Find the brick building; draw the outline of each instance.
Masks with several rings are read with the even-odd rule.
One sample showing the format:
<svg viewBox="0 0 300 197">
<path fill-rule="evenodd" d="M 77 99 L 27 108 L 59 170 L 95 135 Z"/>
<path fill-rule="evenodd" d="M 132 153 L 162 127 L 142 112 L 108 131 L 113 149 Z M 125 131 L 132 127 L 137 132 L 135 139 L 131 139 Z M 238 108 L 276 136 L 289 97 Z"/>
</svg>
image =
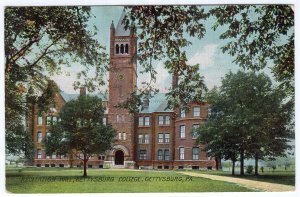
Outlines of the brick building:
<svg viewBox="0 0 300 197">
<path fill-rule="evenodd" d="M 112 124 L 117 131 L 117 139 L 112 149 L 107 151 L 104 155 L 99 155 L 92 158 L 88 161 L 88 167 L 93 168 L 138 168 L 161 169 L 205 169 L 215 168 L 215 159 L 207 157 L 202 145 L 197 145 L 193 129 L 196 128 L 206 120 L 208 112 L 208 105 L 205 103 L 190 103 L 188 113 L 181 109 L 169 110 L 165 110 L 167 103 L 165 94 L 159 93 L 150 99 L 144 99 L 142 108 L 140 114 L 133 114 L 125 109 L 116 108 L 115 105 L 126 100 L 135 89 L 137 80 L 137 63 L 136 59 L 137 49 L 137 38 L 132 30 L 125 30 L 122 21 L 123 15 L 116 26 L 112 23 L 110 29 L 110 60 L 109 83 L 109 95 L 98 94 L 102 98 L 104 105 L 107 106 L 106 115 L 104 122 Z M 61 91 L 61 95 L 57 93 L 54 97 L 56 104 L 55 108 L 50 108 L 49 113 L 40 116 L 36 115 L 36 109 L 32 110 L 28 125 L 32 131 L 33 140 L 36 148 L 34 161 L 34 165 L 41 167 L 59 167 L 80 166 L 81 162 L 70 155 L 57 155 L 47 156 L 41 142 L 47 135 L 50 119 L 54 122 L 59 120 L 59 112 L 65 102 L 78 97 L 78 94 L 67 94 Z M 81 88 L 80 93 L 85 95 L 85 89 Z"/>
</svg>

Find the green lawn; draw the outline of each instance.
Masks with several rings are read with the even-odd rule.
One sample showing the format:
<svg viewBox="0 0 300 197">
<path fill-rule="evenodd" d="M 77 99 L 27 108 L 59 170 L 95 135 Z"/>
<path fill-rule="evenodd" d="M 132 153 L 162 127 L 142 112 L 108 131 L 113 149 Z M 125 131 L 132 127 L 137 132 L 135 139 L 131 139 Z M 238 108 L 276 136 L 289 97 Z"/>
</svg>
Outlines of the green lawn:
<svg viewBox="0 0 300 197">
<path fill-rule="evenodd" d="M 282 184 L 286 185 L 290 185 L 295 186 L 295 172 L 294 170 L 286 171 L 283 169 L 278 169 L 280 170 L 275 170 L 274 172 L 270 170 L 265 170 L 263 174 L 260 170 L 258 177 L 252 174 L 247 174 L 246 171 L 244 176 L 240 176 L 238 171 L 236 171 L 236 175 L 234 176 L 231 175 L 231 172 L 225 171 L 196 171 L 199 173 L 213 174 L 216 175 L 226 176 L 238 178 L 242 178 L 252 180 L 267 182 L 274 183 Z"/>
<path fill-rule="evenodd" d="M 9 192 L 16 193 L 116 193 L 139 192 L 242 192 L 253 191 L 253 190 L 231 183 L 187 176 L 178 174 L 173 171 L 134 171 L 126 170 L 88 169 L 88 178 L 84 179 L 82 176 L 82 172 L 80 169 L 40 168 L 28 168 L 20 170 L 14 169 L 6 169 L 6 188 Z"/>
</svg>

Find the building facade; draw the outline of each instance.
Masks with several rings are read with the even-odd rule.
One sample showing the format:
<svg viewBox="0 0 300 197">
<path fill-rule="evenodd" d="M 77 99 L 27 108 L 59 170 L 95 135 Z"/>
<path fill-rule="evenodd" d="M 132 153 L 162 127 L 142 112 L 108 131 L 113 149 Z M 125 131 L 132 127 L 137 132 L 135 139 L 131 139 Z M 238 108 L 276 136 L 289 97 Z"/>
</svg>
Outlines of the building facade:
<svg viewBox="0 0 300 197">
<path fill-rule="evenodd" d="M 190 103 L 188 112 L 182 109 L 166 110 L 167 102 L 165 94 L 159 93 L 150 99 L 144 99 L 142 108 L 140 113 L 136 114 L 131 113 L 126 109 L 117 108 L 116 105 L 126 100 L 132 92 L 136 90 L 137 76 L 137 62 L 136 58 L 137 50 L 137 38 L 132 29 L 125 30 L 122 20 L 124 16 L 122 15 L 116 27 L 112 22 L 110 29 L 110 58 L 109 81 L 109 95 L 99 95 L 107 107 L 106 116 L 103 121 L 112 125 L 117 131 L 117 138 L 112 149 L 107 151 L 105 154 L 95 156 L 88 161 L 88 167 L 93 168 L 122 168 L 175 169 L 214 169 L 216 165 L 214 158 L 209 158 L 204 150 L 204 145 L 198 145 L 196 141 L 197 136 L 193 133 L 194 129 L 205 122 L 208 115 L 209 107 L 207 103 Z M 34 161 L 34 165 L 38 167 L 81 167 L 81 161 L 70 156 L 72 155 L 57 155 L 47 156 L 41 142 L 47 136 L 51 121 L 59 121 L 59 113 L 66 102 L 79 96 L 75 94 L 67 94 L 61 91 L 61 94 L 57 93 L 54 98 L 56 104 L 54 108 L 50 108 L 49 113 L 40 116 L 36 115 L 37 109 L 33 109 L 28 122 L 36 149 Z M 80 93 L 85 95 L 85 89 L 81 89 Z"/>
</svg>

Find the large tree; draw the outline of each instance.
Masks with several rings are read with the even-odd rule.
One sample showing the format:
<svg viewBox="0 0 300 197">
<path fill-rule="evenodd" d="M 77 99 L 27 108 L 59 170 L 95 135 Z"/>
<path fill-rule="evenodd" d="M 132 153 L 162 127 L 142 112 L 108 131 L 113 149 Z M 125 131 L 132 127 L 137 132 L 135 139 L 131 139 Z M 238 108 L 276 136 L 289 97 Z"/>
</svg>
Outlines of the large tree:
<svg viewBox="0 0 300 197">
<path fill-rule="evenodd" d="M 61 121 L 54 125 L 52 125 L 49 131 L 50 135 L 46 136 L 45 142 L 46 154 L 50 155 L 54 153 L 59 154 L 72 154 L 78 159 L 82 160 L 84 168 L 84 172 L 83 176 L 86 177 L 87 173 L 86 169 L 88 160 L 93 156 L 104 153 L 107 150 L 111 148 L 116 133 L 110 124 L 106 125 L 102 122 L 104 114 L 104 110 L 102 106 L 101 99 L 95 96 L 90 96 L 80 96 L 78 99 L 67 102 L 60 113 Z"/>
<path fill-rule="evenodd" d="M 5 117 L 6 149 L 8 153 L 17 154 L 23 154 L 30 155 L 32 144 L 28 143 L 32 140 L 27 140 L 29 134 L 24 129 L 24 120 L 27 112 L 37 106 L 40 111 L 45 111 L 49 109 L 49 105 L 53 103 L 52 98 L 52 93 L 57 90 L 56 86 L 51 82 L 50 77 L 52 74 L 56 74 L 74 62 L 80 63 L 84 68 L 80 73 L 86 86 L 93 91 L 98 85 L 102 85 L 104 82 L 102 77 L 107 66 L 107 57 L 103 52 L 103 48 L 94 37 L 96 33 L 95 29 L 89 27 L 88 22 L 91 15 L 90 11 L 90 7 L 75 6 L 73 7 L 6 7 L 5 12 Z M 94 70 L 94 75 L 88 74 L 88 70 Z M 79 83 L 75 83 L 74 86 L 79 86 Z"/>
<path fill-rule="evenodd" d="M 254 158 L 256 161 L 256 173 L 258 173 L 257 167 L 258 163 L 258 159 L 263 159 L 266 157 L 272 157 L 285 155 L 285 151 L 290 147 L 288 144 L 289 140 L 293 138 L 293 132 L 288 126 L 290 119 L 290 111 L 284 102 L 285 94 L 281 89 L 275 89 L 272 84 L 269 78 L 263 74 L 256 74 L 252 72 L 246 73 L 239 71 L 236 74 L 232 73 L 227 74 L 223 80 L 220 89 L 212 91 L 208 98 L 212 108 L 212 113 L 207 122 L 198 130 L 200 138 L 197 140 L 207 144 L 206 148 L 209 153 L 220 155 L 225 159 L 230 159 L 234 162 L 236 154 L 238 150 L 241 167 L 241 175 L 244 175 L 244 158 Z"/>
</svg>

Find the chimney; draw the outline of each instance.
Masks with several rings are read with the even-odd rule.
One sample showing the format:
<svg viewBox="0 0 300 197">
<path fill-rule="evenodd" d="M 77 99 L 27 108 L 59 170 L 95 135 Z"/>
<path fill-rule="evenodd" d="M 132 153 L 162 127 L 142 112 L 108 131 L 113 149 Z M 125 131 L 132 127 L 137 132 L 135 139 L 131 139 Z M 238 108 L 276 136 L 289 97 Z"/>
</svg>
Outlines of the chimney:
<svg viewBox="0 0 300 197">
<path fill-rule="evenodd" d="M 80 96 L 85 96 L 86 94 L 86 87 L 80 87 Z"/>
<path fill-rule="evenodd" d="M 174 72 L 172 76 L 172 89 L 175 89 L 177 87 L 178 83 L 178 73 Z"/>
<path fill-rule="evenodd" d="M 149 103 L 150 101 L 148 96 L 145 96 L 143 99 L 142 105 L 142 109 L 144 110 L 148 110 L 149 108 Z"/>
</svg>

